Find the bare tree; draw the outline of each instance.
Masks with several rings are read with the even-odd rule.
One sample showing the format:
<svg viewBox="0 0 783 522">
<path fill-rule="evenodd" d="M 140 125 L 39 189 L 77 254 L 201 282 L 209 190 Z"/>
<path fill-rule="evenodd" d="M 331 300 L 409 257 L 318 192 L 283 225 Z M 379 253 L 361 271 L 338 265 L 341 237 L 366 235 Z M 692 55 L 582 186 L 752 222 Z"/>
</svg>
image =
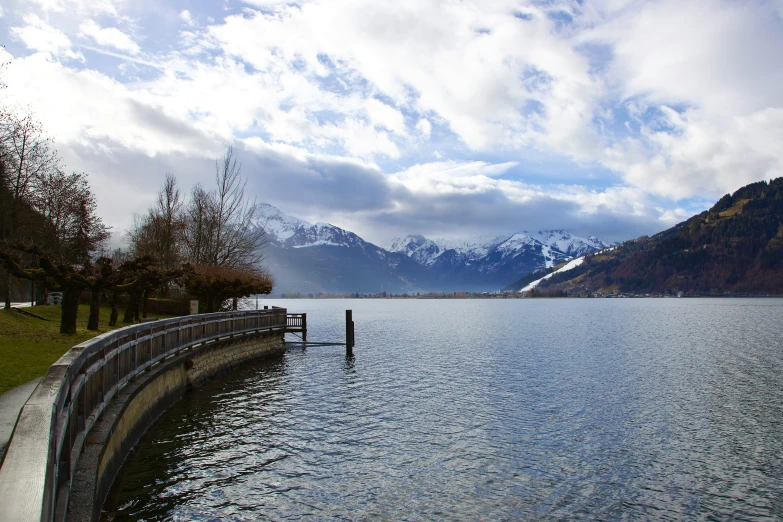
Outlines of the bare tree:
<svg viewBox="0 0 783 522">
<path fill-rule="evenodd" d="M 233 150 L 230 146 L 222 160 L 216 160 L 216 190 L 207 192 L 198 184 L 193 189 L 186 210 L 187 221 L 185 241 L 188 261 L 203 265 L 236 268 L 251 268 L 259 265 L 263 257 L 262 248 L 265 244 L 265 234 L 262 228 L 255 226 L 256 204 L 245 197 L 246 180 L 241 178 L 241 167 L 234 155 Z"/>
<path fill-rule="evenodd" d="M 1 224 L 0 237 L 6 241 L 20 239 L 20 231 L 25 223 L 24 216 L 30 216 L 28 209 L 39 178 L 49 171 L 58 167 L 58 160 L 50 139 L 44 136 L 42 127 L 30 114 L 20 117 L 5 108 L 0 116 L 0 174 L 3 178 L 0 183 L 5 194 Z M 11 273 L 6 273 L 6 283 L 5 308 L 10 308 L 10 299 Z"/>
<path fill-rule="evenodd" d="M 44 172 L 37 180 L 35 193 L 31 196 L 31 205 L 45 220 L 46 249 L 58 263 L 83 263 L 98 251 L 109 236 L 109 230 L 97 215 L 97 203 L 90 189 L 85 173 L 64 174 L 59 168 Z"/>
<path fill-rule="evenodd" d="M 9 115 L 7 119 L 3 122 L 0 131 L 0 159 L 4 164 L 5 185 L 10 191 L 12 199 L 12 206 L 9 213 L 9 222 L 10 234 L 15 233 L 19 225 L 18 216 L 26 202 L 30 201 L 32 193 L 36 188 L 36 182 L 49 171 L 57 169 L 59 165 L 57 155 L 53 149 L 51 140 L 44 136 L 41 125 L 30 114 L 20 118 Z"/>
<path fill-rule="evenodd" d="M 198 264 L 209 264 L 210 248 L 216 225 L 214 221 L 213 201 L 210 193 L 206 192 L 200 184 L 196 184 L 192 189 L 190 199 L 186 207 L 186 223 L 184 239 L 186 257 L 190 262 Z"/>
<path fill-rule="evenodd" d="M 145 216 L 134 216 L 134 223 L 128 234 L 129 242 L 134 255 L 138 257 L 149 256 L 153 258 L 167 270 L 172 269 L 182 261 L 183 235 L 185 227 L 183 208 L 183 203 L 176 179 L 172 174 L 168 174 L 159 192 L 155 207 L 151 208 Z"/>
</svg>

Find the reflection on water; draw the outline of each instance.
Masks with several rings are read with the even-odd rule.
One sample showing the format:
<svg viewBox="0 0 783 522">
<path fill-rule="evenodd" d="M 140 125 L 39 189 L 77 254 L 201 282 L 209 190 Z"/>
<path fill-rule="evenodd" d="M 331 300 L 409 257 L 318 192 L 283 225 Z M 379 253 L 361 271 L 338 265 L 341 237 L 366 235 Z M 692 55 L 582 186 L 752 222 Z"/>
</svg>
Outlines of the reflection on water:
<svg viewBox="0 0 783 522">
<path fill-rule="evenodd" d="M 353 308 L 357 340 L 354 357 L 347 358 L 341 347 L 291 348 L 281 360 L 249 365 L 188 394 L 152 428 L 120 473 L 105 507 L 105 520 L 410 519 L 751 519 L 783 517 L 783 301 L 770 299 L 372 301 L 296 300 L 283 303 L 293 311 L 306 312 L 312 340 L 341 340 L 345 308 Z"/>
</svg>

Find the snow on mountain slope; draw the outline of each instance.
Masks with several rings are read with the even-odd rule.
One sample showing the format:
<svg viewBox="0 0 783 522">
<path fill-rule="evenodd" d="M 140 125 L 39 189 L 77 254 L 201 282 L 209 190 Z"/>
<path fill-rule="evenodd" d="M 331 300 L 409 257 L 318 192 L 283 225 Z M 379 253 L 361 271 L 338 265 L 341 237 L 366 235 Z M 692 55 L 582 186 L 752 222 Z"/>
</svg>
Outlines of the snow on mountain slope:
<svg viewBox="0 0 783 522">
<path fill-rule="evenodd" d="M 511 234 L 470 238 L 427 238 L 419 234 L 395 239 L 387 250 L 365 241 L 354 233 L 324 222 L 312 224 L 288 215 L 270 205 L 263 204 L 258 207 L 257 225 L 267 231 L 270 242 L 265 253 L 271 270 L 285 290 L 307 290 L 351 289 L 352 278 L 363 283 L 356 288 L 371 288 L 373 284 L 379 285 L 377 290 L 392 289 L 454 291 L 490 291 L 505 286 L 510 281 L 541 269 L 551 267 L 606 246 L 595 238 L 581 238 L 562 231 L 522 232 Z"/>
<path fill-rule="evenodd" d="M 595 237 L 581 238 L 559 229 L 558 231 L 540 231 L 535 233 L 521 232 L 510 235 L 491 236 L 463 239 L 446 238 L 428 239 L 420 235 L 411 235 L 404 238 L 395 238 L 389 247 L 388 251 L 403 253 L 424 266 L 432 266 L 446 251 L 453 251 L 467 263 L 486 257 L 493 252 L 499 252 L 502 259 L 516 255 L 521 252 L 540 249 L 544 266 L 548 268 L 569 258 L 583 255 L 589 252 L 608 246 Z"/>
<path fill-rule="evenodd" d="M 300 219 L 289 216 L 270 204 L 261 203 L 257 207 L 256 226 L 263 228 L 268 235 L 270 240 L 276 240 L 281 242 L 291 237 L 301 228 L 310 228 L 312 225 Z"/>
<path fill-rule="evenodd" d="M 530 283 L 518 291 L 521 292 L 526 292 L 531 290 L 535 288 L 543 281 L 550 278 L 556 274 L 568 271 L 581 265 L 584 261 L 584 257 L 580 257 L 572 260 L 565 265 L 559 269 L 555 271 L 550 273 L 539 279 Z"/>
<path fill-rule="evenodd" d="M 321 222 L 313 224 L 288 215 L 269 204 L 259 204 L 258 209 L 258 215 L 256 219 L 256 225 L 264 229 L 271 241 L 290 248 L 301 248 L 315 246 L 340 246 L 344 247 L 361 246 L 366 243 L 355 234 L 330 224 Z"/>
<path fill-rule="evenodd" d="M 396 252 L 404 254 L 423 266 L 431 266 L 444 251 L 443 247 L 431 240 L 427 239 L 420 235 L 413 235 L 402 238 L 395 238 L 387 249 L 390 252 Z"/>
<path fill-rule="evenodd" d="M 327 223 L 320 222 L 313 225 L 304 226 L 298 229 L 295 234 L 286 240 L 286 245 L 295 248 L 303 248 L 317 246 L 326 246 L 355 247 L 362 248 L 369 244 L 353 233 Z"/>
<path fill-rule="evenodd" d="M 586 238 L 574 236 L 565 231 L 559 230 L 553 231 L 540 231 L 532 235 L 537 241 L 543 244 L 556 249 L 570 256 L 577 257 L 594 250 L 605 248 L 609 246 L 599 239 L 593 236 Z"/>
</svg>

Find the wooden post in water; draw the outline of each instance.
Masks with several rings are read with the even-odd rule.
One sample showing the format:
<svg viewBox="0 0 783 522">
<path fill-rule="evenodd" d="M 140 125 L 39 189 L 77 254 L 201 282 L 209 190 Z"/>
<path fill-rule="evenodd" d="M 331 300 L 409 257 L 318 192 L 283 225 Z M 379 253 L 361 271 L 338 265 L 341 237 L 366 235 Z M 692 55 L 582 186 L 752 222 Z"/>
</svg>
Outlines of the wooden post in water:
<svg viewBox="0 0 783 522">
<path fill-rule="evenodd" d="M 307 328 L 306 313 L 302 313 L 301 315 L 302 335 L 302 339 L 305 344 L 307 341 Z"/>
<path fill-rule="evenodd" d="M 352 310 L 346 310 L 346 356 L 353 356 L 354 336 L 354 323 L 352 319 Z"/>
</svg>

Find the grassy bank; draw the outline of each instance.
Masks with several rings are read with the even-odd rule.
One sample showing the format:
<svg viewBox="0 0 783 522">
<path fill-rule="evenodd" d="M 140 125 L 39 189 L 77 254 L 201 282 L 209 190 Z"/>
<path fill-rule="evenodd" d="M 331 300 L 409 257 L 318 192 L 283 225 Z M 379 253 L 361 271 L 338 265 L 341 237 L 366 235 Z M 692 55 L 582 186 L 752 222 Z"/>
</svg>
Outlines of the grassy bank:
<svg viewBox="0 0 783 522">
<path fill-rule="evenodd" d="M 89 307 L 85 305 L 80 305 L 76 335 L 64 335 L 59 333 L 61 310 L 59 306 L 40 306 L 23 309 L 51 320 L 47 322 L 8 310 L 0 310 L 0 394 L 30 380 L 43 375 L 51 365 L 73 346 L 102 333 L 124 326 L 121 322 L 115 327 L 108 327 L 110 308 L 102 307 L 98 332 L 86 330 Z"/>
</svg>

